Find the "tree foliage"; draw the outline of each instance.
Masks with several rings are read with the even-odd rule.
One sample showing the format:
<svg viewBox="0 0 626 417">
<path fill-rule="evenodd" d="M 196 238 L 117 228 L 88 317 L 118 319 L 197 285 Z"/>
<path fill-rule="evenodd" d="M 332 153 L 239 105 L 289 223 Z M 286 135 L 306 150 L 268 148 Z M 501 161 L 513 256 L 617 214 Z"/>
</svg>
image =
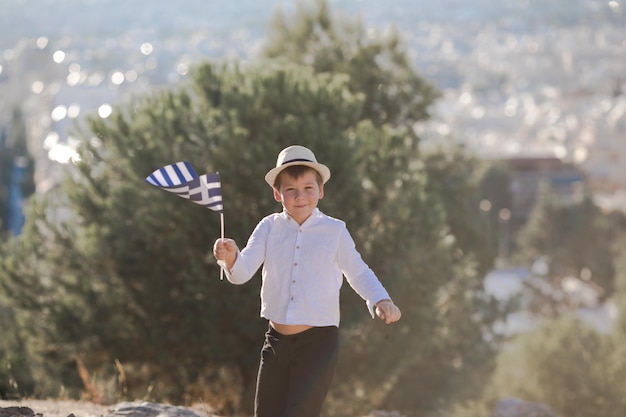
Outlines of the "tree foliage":
<svg viewBox="0 0 626 417">
<path fill-rule="evenodd" d="M 115 113 L 110 120 L 93 119 L 90 129 L 99 139 L 85 142 L 81 161 L 64 183 L 61 192 L 32 207 L 29 226 L 22 240 L 17 243 L 2 275 L 7 289 L 26 308 L 45 310 L 48 317 L 44 331 L 50 357 L 79 358 L 89 367 L 102 368 L 104 358 L 116 359 L 132 368 L 148 364 L 162 391 L 152 394 L 178 401 L 194 394 L 181 380 L 189 384 L 216 377 L 221 368 L 236 370 L 235 377 L 250 390 L 255 376 L 256 355 L 249 353 L 264 329 L 258 315 L 258 281 L 243 288 L 231 288 L 218 280 L 219 272 L 209 253 L 214 238 L 220 235 L 218 217 L 147 185 L 143 179 L 155 168 L 186 158 L 200 171 L 221 171 L 226 205 L 226 231 L 242 243 L 256 221 L 276 207 L 262 178 L 267 167 L 273 166 L 278 149 L 296 140 L 317 150 L 320 158 L 339 168 L 333 172 L 338 184 L 346 183 L 352 156 L 347 141 L 341 141 L 361 104 L 347 93 L 341 81 L 330 77 L 314 77 L 310 74 L 275 70 L 244 73 L 235 68 L 206 65 L 197 69 L 195 91 L 165 92 L 138 100 L 130 111 Z M 327 136 L 338 140 L 321 142 Z M 150 381 L 142 381 L 146 390 Z M 343 203 L 339 195 L 336 204 Z"/>
<path fill-rule="evenodd" d="M 618 309 L 618 314 L 615 326 L 615 337 L 625 342 L 626 342 L 626 255 L 626 239 L 621 233 L 623 226 L 616 231 L 619 235 L 616 239 L 614 245 L 615 257 L 613 263 L 616 272 L 615 279 L 615 294 L 613 298 Z M 620 218 L 624 219 L 624 214 L 619 214 Z"/>
<path fill-rule="evenodd" d="M 30 360 L 30 350 L 27 343 L 28 337 L 27 333 L 17 313 L 10 303 L 2 297 L 0 297 L 0 327 L 2 330 L 2 338 L 0 341 L 0 399 L 18 398 L 25 396 L 32 395 L 34 391 L 34 382 Z"/>
<path fill-rule="evenodd" d="M 615 292 L 608 306 L 616 307 L 618 314 L 616 318 L 611 317 L 608 331 L 601 331 L 578 319 L 572 312 L 555 319 L 544 320 L 537 328 L 517 336 L 499 351 L 495 371 L 489 377 L 482 395 L 469 401 L 456 404 L 441 411 L 437 416 L 469 417 L 487 417 L 497 401 L 504 398 L 515 398 L 547 404 L 560 415 L 579 416 L 617 417 L 623 415 L 626 404 L 623 393 L 622 382 L 626 375 L 626 267 L 626 240 L 619 234 L 623 227 L 623 214 L 613 213 L 617 237 L 614 243 Z"/>
<path fill-rule="evenodd" d="M 549 279 L 557 286 L 565 276 L 578 277 L 593 283 L 602 289 L 603 298 L 609 297 L 614 292 L 614 279 L 613 252 L 614 233 L 612 229 L 610 217 L 604 214 L 593 202 L 591 196 L 587 195 L 580 201 L 565 201 L 553 192 L 549 185 L 543 184 L 538 201 L 532 211 L 529 220 L 519 233 L 517 241 L 517 258 L 526 264 L 531 264 L 542 256 L 548 258 L 550 263 Z M 595 242 L 591 246 L 588 242 Z"/>
<path fill-rule="evenodd" d="M 520 336 L 499 356 L 497 369 L 487 391 L 486 401 L 491 403 L 500 398 L 514 397 L 550 405 L 559 415 L 581 417 L 592 415 L 600 417 L 617 417 L 622 415 L 626 405 L 623 394 L 622 382 L 626 375 L 623 344 L 609 336 L 603 335 L 590 326 L 572 317 L 566 317 L 556 320 L 547 322 L 535 331 Z"/>
<path fill-rule="evenodd" d="M 490 188 L 485 190 L 486 186 L 490 181 L 490 169 L 483 173 L 484 163 L 471 155 L 464 147 L 450 144 L 445 147 L 441 146 L 428 152 L 422 152 L 422 157 L 429 179 L 428 192 L 440 196 L 446 215 L 446 221 L 455 240 L 457 255 L 473 257 L 477 263 L 476 267 L 479 274 L 484 276 L 493 266 L 496 253 L 494 244 L 496 240 L 493 234 L 497 229 L 491 216 L 491 211 L 486 216 L 481 210 L 481 201 L 489 198 L 491 210 L 496 211 L 499 205 L 496 200 L 495 195 L 501 192 L 502 188 Z"/>
<path fill-rule="evenodd" d="M 19 230 L 21 224 L 17 206 L 21 201 L 11 201 L 20 195 L 25 201 L 35 190 L 33 177 L 34 161 L 28 150 L 27 143 L 26 127 L 21 110 L 17 107 L 13 112 L 12 118 L 8 129 L 0 131 L 0 245 L 5 245 L 4 239 L 11 239 L 13 233 Z M 27 336 L 20 312 L 16 310 L 11 302 L 0 293 L 0 327 L 2 335 L 0 339 L 0 398 L 10 398 L 32 394 L 34 387 Z M 20 179 L 15 177 L 18 169 L 22 170 Z"/>
<path fill-rule="evenodd" d="M 407 48 L 398 31 L 394 28 L 372 34 L 359 19 L 339 14 L 332 14 L 327 0 L 319 0 L 311 2 L 295 2 L 295 13 L 287 14 L 280 8 L 274 13 L 268 32 L 264 56 L 312 68 L 317 73 L 336 73 L 349 75 L 348 86 L 351 92 L 363 94 L 364 99 L 362 116 L 376 125 L 389 124 L 410 126 L 414 123 L 428 118 L 430 106 L 439 95 L 438 91 L 413 68 Z"/>
<path fill-rule="evenodd" d="M 504 210 L 511 210 L 513 207 L 513 194 L 511 190 L 511 185 L 513 174 L 510 167 L 503 163 L 490 161 L 484 164 L 484 171 L 480 176 L 478 196 L 478 200 L 477 204 L 481 214 L 481 220 L 480 224 L 483 225 L 487 242 L 487 253 L 493 255 L 498 249 L 500 242 L 501 224 L 500 213 Z M 516 224 L 509 224 L 510 231 L 513 235 L 513 242 L 517 226 Z"/>
</svg>

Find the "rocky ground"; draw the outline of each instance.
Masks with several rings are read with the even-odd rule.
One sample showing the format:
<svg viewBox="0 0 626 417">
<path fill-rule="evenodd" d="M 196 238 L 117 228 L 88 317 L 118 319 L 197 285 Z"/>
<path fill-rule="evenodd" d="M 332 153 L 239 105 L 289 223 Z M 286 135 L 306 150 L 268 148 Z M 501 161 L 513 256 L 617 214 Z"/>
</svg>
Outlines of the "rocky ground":
<svg viewBox="0 0 626 417">
<path fill-rule="evenodd" d="M 190 407 L 183 407 L 164 404 L 138 401 L 130 402 L 124 402 L 109 406 L 95 404 L 87 402 L 60 400 L 38 400 L 10 401 L 0 400 L 0 417 L 217 417 L 203 403 Z M 556 417 L 557 415 L 548 405 L 544 404 L 520 400 L 515 398 L 507 398 L 498 401 L 491 415 L 493 417 Z M 402 413 L 397 412 L 375 411 L 364 417 L 401 417 Z"/>
<path fill-rule="evenodd" d="M 99 417 L 106 416 L 109 412 L 108 406 L 99 405 L 87 402 L 69 401 L 45 400 L 33 400 L 11 401 L 0 400 L 0 408 L 17 407 L 27 407 L 33 410 L 35 414 L 40 414 L 44 417 L 66 417 L 70 414 L 74 414 L 77 417 Z"/>
<path fill-rule="evenodd" d="M 33 400 L 11 401 L 0 400 L 0 417 L 8 417 L 12 415 L 21 415 L 18 413 L 10 414 L 2 413 L 2 410 L 11 407 L 26 407 L 32 410 L 36 417 L 67 417 L 71 415 L 75 417 L 101 417 L 125 415 L 129 417 L 138 417 L 144 413 L 136 413 L 141 407 L 142 403 L 125 403 L 133 405 L 125 410 L 123 408 L 124 403 L 111 406 L 94 404 L 89 402 L 64 400 Z M 210 413 L 202 404 L 188 408 L 190 414 L 184 413 L 175 413 L 173 414 L 190 416 L 194 414 L 198 417 L 216 417 Z M 32 416 L 32 414 L 23 412 L 22 415 L 28 416 Z M 149 404 L 154 407 L 159 405 L 153 404 Z M 161 415 L 170 413 L 156 413 Z M 133 411 L 129 411 L 131 407 Z"/>
</svg>

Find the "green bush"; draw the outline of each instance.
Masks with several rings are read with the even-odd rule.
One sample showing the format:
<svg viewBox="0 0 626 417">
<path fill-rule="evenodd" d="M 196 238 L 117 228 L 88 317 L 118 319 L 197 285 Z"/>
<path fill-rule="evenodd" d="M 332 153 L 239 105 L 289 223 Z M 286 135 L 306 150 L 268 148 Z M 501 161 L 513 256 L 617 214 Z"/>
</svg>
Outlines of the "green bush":
<svg viewBox="0 0 626 417">
<path fill-rule="evenodd" d="M 495 371 L 486 393 L 485 401 L 491 405 L 500 398 L 515 397 L 525 400 L 539 402 L 549 405 L 560 415 L 570 417 L 623 417 L 626 403 L 623 396 L 623 382 L 626 375 L 624 356 L 626 350 L 611 335 L 602 335 L 592 327 L 573 317 L 566 317 L 547 322 L 534 331 L 519 336 L 499 354 Z"/>
<path fill-rule="evenodd" d="M 0 327 L 1 331 L 0 344 L 0 399 L 13 399 L 30 395 L 33 390 L 34 384 L 29 363 L 27 350 L 17 322 L 15 311 L 0 300 Z"/>
</svg>

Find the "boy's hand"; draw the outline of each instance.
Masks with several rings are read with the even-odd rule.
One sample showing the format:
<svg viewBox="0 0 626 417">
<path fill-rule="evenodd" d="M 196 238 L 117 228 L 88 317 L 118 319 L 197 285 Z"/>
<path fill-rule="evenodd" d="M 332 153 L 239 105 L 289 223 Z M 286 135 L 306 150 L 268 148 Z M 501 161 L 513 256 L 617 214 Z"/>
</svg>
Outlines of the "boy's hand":
<svg viewBox="0 0 626 417">
<path fill-rule="evenodd" d="M 375 308 L 376 315 L 386 322 L 388 324 L 395 322 L 399 320 L 401 316 L 401 312 L 399 308 L 390 300 L 380 300 L 376 305 L 376 310 Z"/>
<path fill-rule="evenodd" d="M 226 266 L 229 271 L 231 270 L 236 260 L 238 248 L 234 240 L 226 238 L 224 239 L 219 238 L 215 241 L 213 249 L 213 254 L 217 260 L 225 262 Z"/>
</svg>

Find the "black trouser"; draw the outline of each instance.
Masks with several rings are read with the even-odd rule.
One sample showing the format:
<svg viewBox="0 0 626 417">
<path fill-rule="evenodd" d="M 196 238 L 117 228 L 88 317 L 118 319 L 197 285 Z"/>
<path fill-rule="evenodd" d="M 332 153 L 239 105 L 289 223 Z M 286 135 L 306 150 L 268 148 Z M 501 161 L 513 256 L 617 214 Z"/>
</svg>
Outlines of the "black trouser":
<svg viewBox="0 0 626 417">
<path fill-rule="evenodd" d="M 298 334 L 286 336 L 279 333 L 271 327 L 266 333 L 262 350 L 257 383 L 255 405 L 255 417 L 319 417 L 320 413 L 334 374 L 338 357 L 339 345 L 338 328 L 334 326 L 316 327 Z"/>
</svg>

